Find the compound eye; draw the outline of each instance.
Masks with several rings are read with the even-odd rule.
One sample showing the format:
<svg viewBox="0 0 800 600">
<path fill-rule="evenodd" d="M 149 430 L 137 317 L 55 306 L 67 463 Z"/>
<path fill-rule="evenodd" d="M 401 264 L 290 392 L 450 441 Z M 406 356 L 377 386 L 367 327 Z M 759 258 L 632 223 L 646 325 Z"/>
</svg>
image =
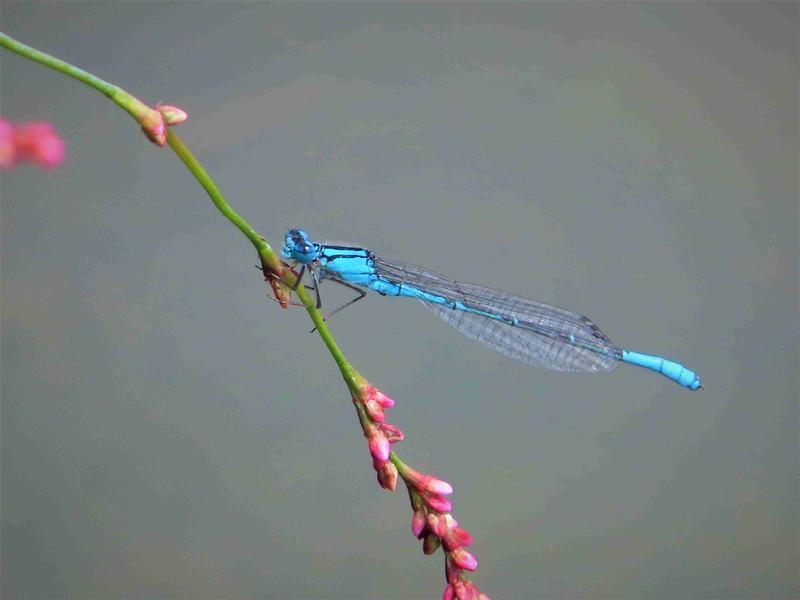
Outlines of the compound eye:
<svg viewBox="0 0 800 600">
<path fill-rule="evenodd" d="M 299 244 L 307 241 L 308 237 L 305 231 L 297 229 L 293 229 L 289 231 L 289 235 L 294 243 Z"/>
</svg>

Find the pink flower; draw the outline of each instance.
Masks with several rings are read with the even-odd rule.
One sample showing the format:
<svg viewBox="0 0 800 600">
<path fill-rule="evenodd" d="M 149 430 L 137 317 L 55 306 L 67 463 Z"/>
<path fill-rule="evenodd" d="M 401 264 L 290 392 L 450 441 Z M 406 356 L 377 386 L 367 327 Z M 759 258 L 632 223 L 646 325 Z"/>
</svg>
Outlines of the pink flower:
<svg viewBox="0 0 800 600">
<path fill-rule="evenodd" d="M 458 567 L 469 571 L 473 571 L 477 569 L 478 563 L 477 559 L 470 553 L 462 548 L 457 548 L 450 553 L 450 556 L 454 564 Z"/>
<path fill-rule="evenodd" d="M 466 530 L 459 528 L 456 520 L 448 513 L 443 514 L 433 513 L 427 514 L 427 525 L 429 529 L 442 538 L 443 543 L 447 551 L 452 551 L 460 547 L 470 545 L 473 541 L 471 536 Z"/>
<path fill-rule="evenodd" d="M 388 460 L 390 451 L 390 444 L 386 437 L 378 427 L 373 424 L 369 424 L 364 430 L 364 434 L 368 441 L 369 450 L 374 460 L 384 462 Z"/>
<path fill-rule="evenodd" d="M 404 433 L 397 427 L 391 424 L 383 422 L 379 426 L 380 429 L 390 443 L 395 443 L 404 439 Z"/>
<path fill-rule="evenodd" d="M 447 532 L 447 526 L 444 514 L 433 512 L 429 512 L 426 519 L 427 525 L 432 532 L 441 537 Z"/>
<path fill-rule="evenodd" d="M 473 541 L 472 537 L 466 530 L 459 528 L 456 520 L 448 513 L 443 514 L 432 512 L 428 512 L 426 520 L 426 525 L 429 530 L 441 538 L 446 551 L 451 552 L 464 546 L 470 545 Z"/>
<path fill-rule="evenodd" d="M 395 401 L 370 384 L 367 385 L 364 391 L 365 397 L 377 403 L 383 408 L 388 409 L 394 407 Z"/>
<path fill-rule="evenodd" d="M 188 119 L 188 114 L 183 110 L 175 106 L 164 104 L 158 104 L 156 107 L 163 117 L 164 121 L 167 126 L 172 126 L 180 124 L 184 122 Z"/>
<path fill-rule="evenodd" d="M 373 458 L 373 466 L 376 472 L 378 481 L 383 488 L 391 491 L 395 490 L 399 473 L 397 467 L 389 461 L 391 450 L 391 444 L 401 441 L 404 437 L 403 433 L 398 427 L 385 422 L 384 409 L 394 407 L 394 401 L 372 385 L 365 379 L 359 376 L 356 383 L 357 388 L 354 392 L 352 398 L 359 414 L 364 434 L 367 439 L 370 452 Z"/>
<path fill-rule="evenodd" d="M 445 549 L 449 551 L 454 551 L 459 548 L 472 544 L 473 540 L 469 532 L 461 528 L 455 527 L 456 528 L 449 529 L 444 536 L 442 536 Z"/>
<path fill-rule="evenodd" d="M 420 540 L 426 530 L 427 526 L 426 515 L 422 510 L 415 510 L 412 517 L 412 534 Z"/>
<path fill-rule="evenodd" d="M 438 513 L 449 513 L 452 509 L 452 503 L 443 496 L 453 492 L 452 486 L 447 482 L 419 472 L 409 467 L 405 466 L 401 471 L 401 475 L 404 479 L 409 489 L 412 501 L 412 507 L 416 510 L 415 502 L 421 501 L 429 509 Z"/>
<path fill-rule="evenodd" d="M 143 132 L 150 141 L 161 147 L 166 146 L 166 139 L 167 127 L 180 124 L 187 120 L 188 116 L 186 112 L 179 108 L 171 105 L 160 104 L 154 109 L 134 98 L 130 98 L 129 105 L 126 109 L 140 125 Z"/>
<path fill-rule="evenodd" d="M 384 409 L 392 408 L 395 404 L 393 400 L 384 394 L 366 380 L 362 378 L 358 383 L 358 394 L 354 397 L 354 401 L 362 404 L 370 418 L 374 421 L 382 424 L 385 420 Z"/>
<path fill-rule="evenodd" d="M 453 487 L 447 482 L 419 472 L 411 468 L 406 468 L 404 474 L 404 479 L 418 491 L 422 495 L 428 494 L 443 495 L 449 495 L 453 493 Z M 448 511 L 439 511 L 442 512 L 450 512 Z"/>
<path fill-rule="evenodd" d="M 46 122 L 35 122 L 23 123 L 16 126 L 7 121 L 0 119 L 0 168 L 9 168 L 19 161 L 26 160 L 32 161 L 45 168 L 54 168 L 63 162 L 65 153 L 65 142 L 60 138 L 51 124 Z"/>
<path fill-rule="evenodd" d="M 356 399 L 357 402 L 361 402 L 371 420 L 378 423 L 383 423 L 385 420 L 384 410 L 378 403 L 371 399 L 360 400 Z"/>
<path fill-rule="evenodd" d="M 452 503 L 442 496 L 436 495 L 424 495 L 423 498 L 424 503 L 431 509 L 438 512 L 450 512 L 452 509 Z"/>
<path fill-rule="evenodd" d="M 32 122 L 18 125 L 15 135 L 17 149 L 21 158 L 27 158 L 45 168 L 53 168 L 59 165 L 64 159 L 65 147 L 63 140 L 59 137 L 50 123 L 44 122 Z"/>
</svg>

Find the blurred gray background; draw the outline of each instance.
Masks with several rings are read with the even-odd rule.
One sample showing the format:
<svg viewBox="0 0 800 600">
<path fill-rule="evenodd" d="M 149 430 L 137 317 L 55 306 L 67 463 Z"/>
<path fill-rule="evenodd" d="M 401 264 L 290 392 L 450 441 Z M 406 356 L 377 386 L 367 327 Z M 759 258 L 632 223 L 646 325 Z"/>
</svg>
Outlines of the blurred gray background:
<svg viewBox="0 0 800 600">
<path fill-rule="evenodd" d="M 798 4 L 423 4 L 47 3 L 2 2 L 2 30 L 107 79 L 151 103 L 167 101 L 187 108 L 191 120 L 178 130 L 237 209 L 277 247 L 287 226 L 304 226 L 315 238 L 362 243 L 381 254 L 583 312 L 623 347 L 669 355 L 701 373 L 706 389 L 693 394 L 655 375 L 627 366 L 603 376 L 559 374 L 518 364 L 462 337 L 416 302 L 374 296 L 336 317 L 331 329 L 354 366 L 398 401 L 389 418 L 408 434 L 397 450 L 410 465 L 453 482 L 456 519 L 474 535 L 478 585 L 496 598 L 786 598 L 798 596 L 798 48 Z M 26 166 L 2 175 L 2 593 L 4 598 L 438 598 L 444 585 L 441 554 L 426 558 L 411 534 L 408 497 L 379 490 L 345 385 L 302 309 L 283 311 L 267 298 L 251 246 L 217 211 L 171 151 L 148 144 L 128 116 L 95 91 L 41 66 L 2 51 L 2 115 L 13 120 L 49 119 L 68 141 L 68 161 L 53 173 Z M 324 299 L 335 306 L 347 296 L 327 286 Z"/>
</svg>

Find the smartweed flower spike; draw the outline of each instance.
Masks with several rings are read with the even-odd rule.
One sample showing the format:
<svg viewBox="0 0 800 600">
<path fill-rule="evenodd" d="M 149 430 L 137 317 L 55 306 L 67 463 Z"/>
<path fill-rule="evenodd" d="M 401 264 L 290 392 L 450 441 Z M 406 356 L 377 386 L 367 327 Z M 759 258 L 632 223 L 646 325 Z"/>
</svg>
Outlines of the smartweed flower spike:
<svg viewBox="0 0 800 600">
<path fill-rule="evenodd" d="M 44 168 L 51 169 L 57 167 L 63 162 L 65 154 L 65 144 L 52 125 L 46 122 L 32 122 L 15 125 L 7 121 L 0 119 L 0 168 L 8 169 L 25 160 L 33 162 Z"/>
<path fill-rule="evenodd" d="M 422 541 L 423 551 L 426 555 L 434 554 L 441 546 L 445 554 L 447 583 L 445 598 L 462 600 L 467 598 L 489 600 L 472 582 L 463 575 L 463 571 L 474 571 L 478 565 L 477 559 L 464 548 L 473 542 L 471 535 L 464 529 L 458 527 L 458 523 L 450 513 L 453 504 L 445 497 L 453 493 L 453 488 L 448 482 L 418 471 L 404 464 L 391 450 L 391 444 L 403 440 L 403 433 L 399 428 L 385 421 L 385 411 L 395 405 L 394 401 L 361 377 L 356 375 L 353 398 L 381 487 L 393 491 L 396 487 L 398 476 L 402 477 L 407 487 L 413 512 L 412 521 L 412 533 Z"/>
<path fill-rule="evenodd" d="M 418 471 L 404 464 L 391 450 L 391 445 L 403 439 L 403 432 L 395 426 L 385 421 L 385 411 L 394 406 L 395 402 L 361 376 L 356 376 L 353 389 L 353 399 L 372 459 L 379 483 L 384 489 L 395 491 L 398 476 L 402 477 L 407 487 L 413 512 L 412 521 L 412 533 L 422 542 L 423 552 L 427 555 L 434 554 L 440 547 L 444 550 L 447 582 L 444 598 L 455 600 L 489 600 L 488 596 L 481 593 L 475 584 L 463 575 L 463 571 L 476 571 L 479 562 L 465 547 L 471 544 L 473 540 L 469 532 L 462 528 L 451 514 L 452 504 L 446 497 L 453 493 L 453 488 L 448 482 Z"/>
<path fill-rule="evenodd" d="M 458 521 L 449 513 L 453 506 L 444 496 L 452 493 L 452 486 L 447 482 L 417 471 L 399 461 L 398 470 L 407 486 L 413 514 L 411 526 L 413 535 L 422 541 L 424 554 L 432 554 L 441 546 L 444 552 L 447 582 L 443 598 L 453 600 L 473 599 L 478 600 L 489 600 L 488 596 L 480 591 L 477 586 L 464 575 L 463 571 L 476 571 L 479 562 L 465 547 L 471 544 L 473 540 L 469 532 L 458 526 Z"/>
</svg>

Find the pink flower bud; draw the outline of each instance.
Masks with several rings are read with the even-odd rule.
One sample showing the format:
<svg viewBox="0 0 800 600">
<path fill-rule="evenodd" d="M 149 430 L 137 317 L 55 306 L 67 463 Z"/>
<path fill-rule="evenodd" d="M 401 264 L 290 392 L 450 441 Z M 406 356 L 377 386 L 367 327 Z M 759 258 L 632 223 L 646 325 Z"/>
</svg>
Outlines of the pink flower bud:
<svg viewBox="0 0 800 600">
<path fill-rule="evenodd" d="M 443 515 L 446 522 L 447 528 L 450 529 L 454 528 L 458 526 L 458 522 L 455 519 L 450 513 L 447 513 Z"/>
<path fill-rule="evenodd" d="M 166 126 L 163 115 L 158 111 L 139 103 L 140 111 L 138 108 L 135 117 L 134 117 L 140 125 L 142 130 L 148 139 L 153 143 L 161 147 L 166 146 Z"/>
<path fill-rule="evenodd" d="M 65 145 L 62 139 L 55 135 L 40 138 L 36 153 L 33 160 L 41 166 L 47 168 L 54 168 L 63 162 L 65 154 Z"/>
<path fill-rule="evenodd" d="M 470 571 L 474 571 L 477 569 L 478 563 L 477 559 L 470 553 L 462 548 L 458 548 L 450 553 L 450 556 L 457 567 Z"/>
<path fill-rule="evenodd" d="M 154 120 L 146 125 L 142 125 L 141 128 L 148 140 L 160 147 L 166 146 L 166 128 L 162 120 L 156 121 Z"/>
<path fill-rule="evenodd" d="M 374 392 L 373 397 L 376 402 L 381 406 L 386 409 L 391 408 L 395 406 L 395 401 L 391 398 L 382 393 L 379 389 L 373 388 Z"/>
<path fill-rule="evenodd" d="M 407 468 L 404 477 L 407 481 L 411 485 L 421 492 L 426 493 L 442 495 L 448 495 L 453 493 L 453 487 L 447 482 L 419 472 L 411 468 Z M 440 511 L 442 512 L 450 512 L 449 511 Z"/>
<path fill-rule="evenodd" d="M 455 527 L 457 528 L 448 529 L 445 535 L 443 535 L 443 543 L 447 551 L 453 551 L 458 548 L 470 545 L 473 541 L 472 537 L 465 529 Z"/>
<path fill-rule="evenodd" d="M 365 435 L 367 438 L 370 452 L 374 459 L 374 460 L 382 462 L 388 460 L 390 449 L 390 445 L 388 441 L 381 431 L 375 425 L 369 425 L 365 430 Z"/>
<path fill-rule="evenodd" d="M 444 495 L 449 495 L 453 493 L 453 488 L 448 482 L 430 477 L 426 483 L 425 490 L 433 494 Z"/>
<path fill-rule="evenodd" d="M 398 477 L 398 472 L 394 464 L 387 461 L 381 468 L 376 470 L 379 484 L 382 488 L 391 491 L 395 491 Z"/>
<path fill-rule="evenodd" d="M 453 587 L 449 584 L 448 584 L 445 589 L 442 598 L 442 600 L 456 600 L 455 591 Z"/>
<path fill-rule="evenodd" d="M 379 423 L 383 423 L 385 418 L 384 415 L 384 410 L 394 406 L 395 402 L 364 379 L 358 384 L 359 392 L 354 399 L 355 402 L 361 402 L 372 420 Z"/>
<path fill-rule="evenodd" d="M 427 525 L 425 513 L 420 510 L 415 510 L 412 517 L 412 533 L 416 538 L 421 539 L 423 534 L 426 530 L 426 525 Z"/>
<path fill-rule="evenodd" d="M 371 420 L 377 423 L 383 423 L 385 419 L 383 408 L 374 400 L 368 398 L 364 400 L 363 399 L 362 403 L 367 413 Z M 356 399 L 357 403 L 360 400 Z"/>
<path fill-rule="evenodd" d="M 449 512 L 452 510 L 452 506 L 451 502 L 442 496 L 434 495 L 423 495 L 423 500 L 429 508 L 437 512 Z"/>
<path fill-rule="evenodd" d="M 390 443 L 395 443 L 403 440 L 404 436 L 403 432 L 397 427 L 391 424 L 383 422 L 379 426 L 379 427 Z"/>
<path fill-rule="evenodd" d="M 188 114 L 180 108 L 171 105 L 163 104 L 158 104 L 156 108 L 160 112 L 164 119 L 165 124 L 168 126 L 172 126 L 180 124 L 184 122 L 188 119 Z"/>
<path fill-rule="evenodd" d="M 443 514 L 433 512 L 429 512 L 426 519 L 428 527 L 432 532 L 441 537 L 447 533 L 447 524 Z"/>
<path fill-rule="evenodd" d="M 423 541 L 423 552 L 427 555 L 433 554 L 441 545 L 441 539 L 433 533 L 428 533 L 425 537 Z"/>
<path fill-rule="evenodd" d="M 359 390 L 364 401 L 370 400 L 375 402 L 383 408 L 392 408 L 395 404 L 394 400 L 384 394 L 377 388 L 364 379 L 359 382 Z"/>
</svg>

